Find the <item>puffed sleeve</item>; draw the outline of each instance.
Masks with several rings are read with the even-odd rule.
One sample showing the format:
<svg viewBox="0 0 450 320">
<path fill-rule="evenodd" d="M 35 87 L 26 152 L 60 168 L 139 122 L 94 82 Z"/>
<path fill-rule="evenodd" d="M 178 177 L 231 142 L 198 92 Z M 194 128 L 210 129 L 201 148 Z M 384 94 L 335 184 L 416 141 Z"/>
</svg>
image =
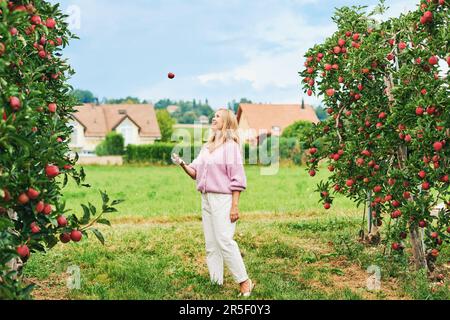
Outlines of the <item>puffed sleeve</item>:
<svg viewBox="0 0 450 320">
<path fill-rule="evenodd" d="M 202 161 L 202 157 L 204 149 L 204 146 L 203 146 L 200 151 L 197 157 L 193 160 L 191 164 L 188 165 L 188 167 L 190 167 L 196 171 L 198 171 L 198 166 Z"/>
<path fill-rule="evenodd" d="M 230 180 L 230 189 L 233 191 L 244 191 L 247 186 L 247 181 L 244 167 L 244 163 L 241 151 L 239 144 L 233 141 L 229 143 L 227 149 L 226 147 L 227 152 L 227 156 L 226 167 L 228 176 Z"/>
</svg>

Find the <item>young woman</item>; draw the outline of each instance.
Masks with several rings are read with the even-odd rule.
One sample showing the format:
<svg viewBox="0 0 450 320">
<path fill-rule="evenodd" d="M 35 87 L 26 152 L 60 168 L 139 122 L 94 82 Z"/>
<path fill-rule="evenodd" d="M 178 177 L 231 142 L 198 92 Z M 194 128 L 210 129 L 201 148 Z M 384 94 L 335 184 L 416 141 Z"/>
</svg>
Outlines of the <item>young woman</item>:
<svg viewBox="0 0 450 320">
<path fill-rule="evenodd" d="M 240 296 L 249 297 L 255 285 L 248 276 L 238 245 L 233 239 L 237 220 L 239 219 L 239 212 L 238 205 L 241 192 L 245 190 L 247 185 L 237 130 L 238 126 L 236 117 L 232 111 L 225 109 L 218 109 L 212 122 L 212 133 L 207 143 L 203 147 L 199 155 L 189 166 L 177 155 L 173 155 L 174 162 L 180 165 L 189 176 L 197 181 L 197 190 L 201 192 L 202 204 L 202 221 L 206 245 L 207 261 L 211 281 L 223 285 L 224 262 L 227 265 L 236 283 L 240 284 Z"/>
</svg>

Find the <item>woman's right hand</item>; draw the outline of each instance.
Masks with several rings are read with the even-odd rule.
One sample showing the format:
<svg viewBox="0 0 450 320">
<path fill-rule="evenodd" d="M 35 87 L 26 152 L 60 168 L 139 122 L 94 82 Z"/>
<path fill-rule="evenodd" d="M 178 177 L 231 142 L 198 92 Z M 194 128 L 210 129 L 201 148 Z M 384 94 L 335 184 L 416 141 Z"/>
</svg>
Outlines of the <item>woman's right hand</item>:
<svg viewBox="0 0 450 320">
<path fill-rule="evenodd" d="M 173 153 L 171 158 L 174 163 L 178 165 L 183 165 L 181 164 L 185 163 L 183 159 L 180 158 L 178 154 Z"/>
</svg>

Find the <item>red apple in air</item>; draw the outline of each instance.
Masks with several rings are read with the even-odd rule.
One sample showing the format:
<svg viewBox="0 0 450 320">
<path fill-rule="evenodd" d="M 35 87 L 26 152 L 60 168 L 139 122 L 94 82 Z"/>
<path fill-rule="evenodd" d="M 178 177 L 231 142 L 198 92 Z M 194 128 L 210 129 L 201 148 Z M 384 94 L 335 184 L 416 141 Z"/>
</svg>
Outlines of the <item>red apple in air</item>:
<svg viewBox="0 0 450 320">
<path fill-rule="evenodd" d="M 79 242 L 80 241 L 82 237 L 82 233 L 81 232 L 77 230 L 73 230 L 70 234 L 70 236 L 71 240 L 75 242 Z"/>
<path fill-rule="evenodd" d="M 53 178 L 59 175 L 59 168 L 57 166 L 53 165 L 47 165 L 46 170 L 46 174 L 48 178 Z"/>
<path fill-rule="evenodd" d="M 346 181 L 346 185 L 349 187 L 352 187 L 354 183 L 355 182 L 351 179 L 350 179 Z"/>
<path fill-rule="evenodd" d="M 54 113 L 55 113 L 57 109 L 57 105 L 54 103 L 50 103 L 48 106 L 48 108 L 49 112 Z"/>
<path fill-rule="evenodd" d="M 436 249 L 432 249 L 431 251 L 431 255 L 434 257 L 438 257 L 439 255 L 439 251 Z"/>
<path fill-rule="evenodd" d="M 329 203 L 325 203 L 324 206 L 325 209 L 327 210 L 331 208 L 331 204 Z"/>
<path fill-rule="evenodd" d="M 425 228 L 427 225 L 426 221 L 422 220 L 420 221 L 419 222 L 419 227 L 421 228 Z"/>
<path fill-rule="evenodd" d="M 30 251 L 27 245 L 22 245 L 17 248 L 17 252 L 22 258 L 26 258 L 30 256 Z"/>
<path fill-rule="evenodd" d="M 392 245 L 392 249 L 396 251 L 400 250 L 401 246 L 399 243 L 393 243 Z"/>
<path fill-rule="evenodd" d="M 404 50 L 407 46 L 408 45 L 404 42 L 400 42 L 398 45 L 398 46 L 400 50 Z"/>
<path fill-rule="evenodd" d="M 424 179 L 426 176 L 426 172 L 422 170 L 422 171 L 419 172 L 418 175 L 421 179 Z"/>
<path fill-rule="evenodd" d="M 424 110 L 423 108 L 419 106 L 419 107 L 416 108 L 416 115 L 421 116 L 419 115 L 423 115 L 424 111 Z"/>
<path fill-rule="evenodd" d="M 174 79 L 175 78 L 175 74 L 170 72 L 169 74 L 168 72 L 168 78 L 170 79 Z"/>
<path fill-rule="evenodd" d="M 332 88 L 326 90 L 326 94 L 330 97 L 334 95 L 335 94 L 335 90 Z"/>
<path fill-rule="evenodd" d="M 67 221 L 66 217 L 62 216 L 58 216 L 57 221 L 57 222 L 59 226 L 59 227 L 63 227 L 67 226 Z"/>
<path fill-rule="evenodd" d="M 69 233 L 64 233 L 60 235 L 60 241 L 63 243 L 67 243 L 71 241 L 71 234 Z"/>
<path fill-rule="evenodd" d="M 38 198 L 40 194 L 40 192 L 32 188 L 29 188 L 27 192 L 27 194 L 30 199 L 34 200 Z"/>
</svg>

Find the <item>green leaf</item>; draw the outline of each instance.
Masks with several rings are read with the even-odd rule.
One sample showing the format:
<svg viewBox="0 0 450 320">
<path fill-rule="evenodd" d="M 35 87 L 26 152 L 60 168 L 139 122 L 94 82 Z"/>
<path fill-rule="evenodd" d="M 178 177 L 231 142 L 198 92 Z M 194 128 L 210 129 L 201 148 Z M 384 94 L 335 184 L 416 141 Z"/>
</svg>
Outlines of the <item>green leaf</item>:
<svg viewBox="0 0 450 320">
<path fill-rule="evenodd" d="M 83 217 L 80 222 L 80 223 L 84 225 L 89 223 L 91 214 L 89 209 L 86 205 L 82 204 L 80 205 L 82 206 L 84 213 Z"/>
<path fill-rule="evenodd" d="M 97 238 L 102 244 L 103 246 L 105 243 L 105 241 L 103 236 L 101 232 L 97 229 L 91 229 L 91 230 Z"/>
<path fill-rule="evenodd" d="M 106 225 L 111 226 L 111 224 L 109 220 L 105 219 L 100 219 L 96 221 L 98 222 L 97 223 Z"/>
<path fill-rule="evenodd" d="M 119 204 L 124 202 L 126 200 L 120 199 L 112 201 L 111 206 L 115 206 Z"/>
<path fill-rule="evenodd" d="M 90 210 L 91 213 L 94 217 L 97 211 L 96 207 L 89 202 L 88 204 L 90 209 Z"/>
<path fill-rule="evenodd" d="M 109 203 L 109 196 L 105 193 L 107 192 L 104 192 L 100 191 L 102 198 L 103 204 L 105 204 Z"/>
</svg>

